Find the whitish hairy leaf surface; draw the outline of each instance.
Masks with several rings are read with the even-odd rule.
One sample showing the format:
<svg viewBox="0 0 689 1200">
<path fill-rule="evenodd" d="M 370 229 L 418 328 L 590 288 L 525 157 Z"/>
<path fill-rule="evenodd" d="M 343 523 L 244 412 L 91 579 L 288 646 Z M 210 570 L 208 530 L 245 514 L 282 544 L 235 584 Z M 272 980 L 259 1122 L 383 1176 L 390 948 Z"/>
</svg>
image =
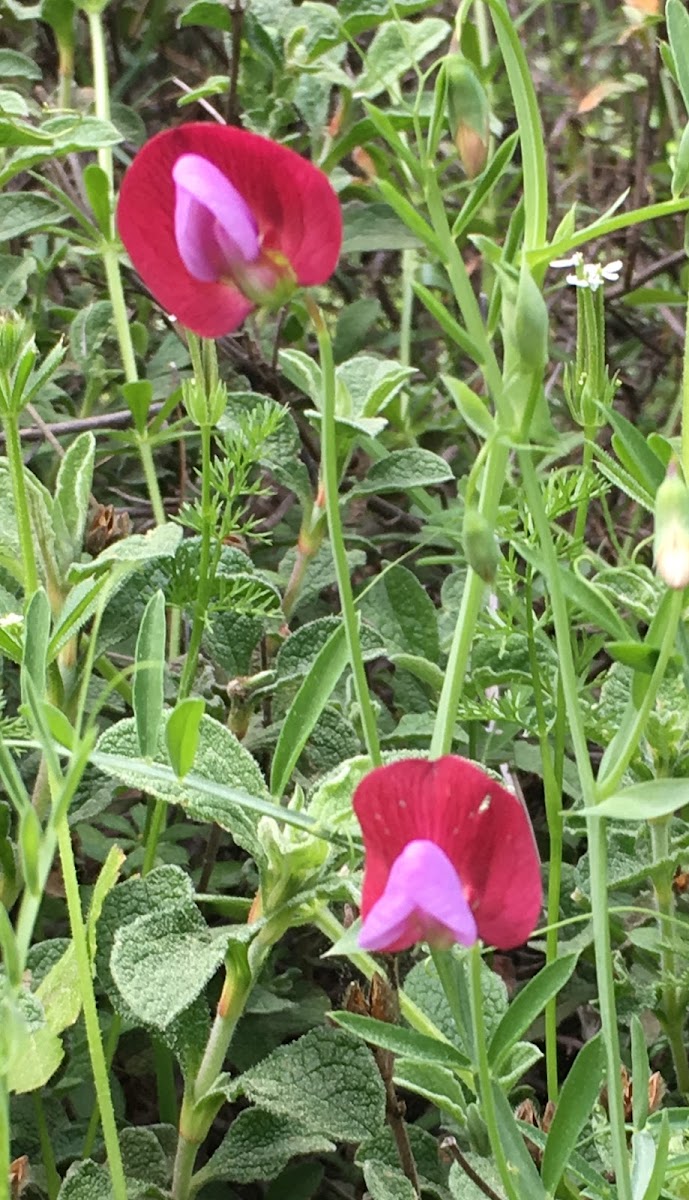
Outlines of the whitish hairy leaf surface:
<svg viewBox="0 0 689 1200">
<path fill-rule="evenodd" d="M 228 930 L 210 931 L 195 905 L 189 902 L 183 906 L 137 918 L 116 931 L 110 965 L 114 980 L 121 994 L 134 1013 L 144 1022 L 159 1029 L 164 1029 L 201 994 L 206 984 L 223 961 L 229 936 Z"/>
<path fill-rule="evenodd" d="M 85 522 L 88 511 L 93 472 L 95 449 L 95 439 L 91 433 L 83 433 L 70 444 L 60 465 L 55 487 L 54 520 L 59 564 L 63 575 L 71 563 L 81 552 Z"/>
<path fill-rule="evenodd" d="M 363 1164 L 364 1179 L 372 1200 L 415 1200 L 416 1194 L 412 1185 L 399 1169 L 392 1168 L 378 1162 L 370 1161 Z"/>
<path fill-rule="evenodd" d="M 360 829 L 352 807 L 353 794 L 360 781 L 371 769 L 371 763 L 367 755 L 358 755 L 340 763 L 337 767 L 321 778 L 308 797 L 307 812 L 325 828 L 334 830 L 356 838 L 360 838 Z M 412 756 L 408 753 L 388 752 L 381 756 L 384 764 Z"/>
<path fill-rule="evenodd" d="M 198 776 L 210 782 L 239 789 L 253 796 L 268 799 L 269 794 L 257 763 L 227 727 L 210 717 L 204 716 L 201 720 L 199 742 L 192 775 L 186 779 L 155 783 L 141 769 L 146 766 L 138 758 L 138 744 L 134 719 L 125 719 L 106 730 L 97 743 L 97 752 L 131 760 L 125 765 L 100 766 L 126 786 L 143 790 L 170 804 L 179 805 L 192 819 L 204 823 L 214 822 L 231 834 L 236 842 L 256 858 L 263 852 L 256 836 L 257 817 L 219 795 L 218 799 L 194 789 L 193 778 Z M 164 713 L 159 732 L 158 747 L 152 761 L 171 767 L 165 739 L 165 729 L 170 713 Z"/>
<path fill-rule="evenodd" d="M 439 1160 L 437 1138 L 416 1126 L 407 1124 L 407 1132 L 423 1192 L 427 1191 L 436 1196 L 447 1197 L 447 1186 L 448 1168 Z M 388 1127 L 381 1127 L 375 1137 L 362 1144 L 357 1152 L 356 1159 L 357 1163 L 373 1162 L 392 1170 L 399 1171 L 399 1157 L 392 1133 Z"/>
<path fill-rule="evenodd" d="M 311 1031 L 294 1043 L 280 1048 L 238 1080 L 236 1086 L 250 1099 L 270 1112 L 292 1117 L 309 1129 L 339 1141 L 358 1142 L 375 1134 L 384 1120 L 385 1094 L 382 1081 L 370 1051 L 354 1038 L 337 1030 L 322 1028 Z"/>
<path fill-rule="evenodd" d="M 117 988 L 109 965 L 117 932 L 138 918 L 151 914 L 164 912 L 191 905 L 193 898 L 193 886 L 187 874 L 176 866 L 166 865 L 153 870 L 144 878 L 134 877 L 114 888 L 105 899 L 97 929 L 96 970 L 100 982 L 120 1016 L 135 1025 L 141 1023 Z M 197 1067 L 204 1050 L 210 1026 L 208 1007 L 201 997 L 164 1030 L 163 1039 L 179 1060 L 186 1074 Z"/>
<path fill-rule="evenodd" d="M 30 471 L 25 471 L 24 475 L 27 501 L 34 543 L 37 553 L 39 571 L 43 582 L 58 578 L 55 537 L 53 525 L 53 498 Z M 21 547 L 15 512 L 11 474 L 7 460 L 3 458 L 0 462 L 0 562 L 18 582 L 23 583 L 23 572 Z"/>
<path fill-rule="evenodd" d="M 167 558 L 173 555 L 182 538 L 182 530 L 180 526 L 169 523 L 156 527 L 143 535 L 135 534 L 114 543 L 101 552 L 96 559 L 89 563 L 73 564 L 70 575 L 75 578 L 88 574 L 111 563 L 136 565 L 160 558 Z"/>
<path fill-rule="evenodd" d="M 428 959 L 412 968 L 404 982 L 404 992 L 433 1022 L 450 1041 L 456 1044 L 458 1035 L 448 1004 L 432 960 Z M 487 1038 L 489 1039 L 507 1008 L 507 992 L 504 982 L 483 963 L 481 978 L 483 995 L 483 1007 Z M 463 1047 L 467 1052 L 469 1047 Z"/>
<path fill-rule="evenodd" d="M 451 1166 L 449 1180 L 450 1192 L 454 1200 L 485 1200 L 485 1194 L 467 1175 L 457 1163 Z M 503 1200 L 504 1194 L 498 1173 L 490 1159 L 484 1158 L 473 1152 L 469 1152 L 464 1156 L 469 1164 L 477 1174 L 491 1189 L 498 1200 Z"/>
<path fill-rule="evenodd" d="M 439 1108 L 441 1112 L 450 1116 L 461 1124 L 465 1121 L 466 1102 L 462 1088 L 454 1073 L 446 1067 L 430 1063 L 414 1061 L 404 1058 L 397 1058 L 395 1062 L 395 1082 L 397 1086 L 421 1096 Z"/>
<path fill-rule="evenodd" d="M 365 478 L 357 482 L 351 493 L 362 494 L 401 491 L 416 487 L 436 486 L 453 478 L 453 473 L 447 462 L 440 456 L 421 448 L 398 450 L 371 466 Z"/>
<path fill-rule="evenodd" d="M 173 1154 L 176 1137 L 176 1132 L 172 1126 L 159 1125 L 154 1127 L 139 1127 L 125 1128 L 120 1132 L 119 1139 L 125 1173 L 127 1177 L 154 1184 L 162 1188 L 167 1186 L 170 1176 L 170 1162 L 160 1139 L 172 1146 Z"/>
<path fill-rule="evenodd" d="M 382 575 L 379 581 L 366 593 L 361 602 L 362 615 L 380 634 L 387 648 L 423 657 L 435 663 L 439 655 L 438 625 L 435 607 L 426 590 L 415 576 L 404 567 L 396 565 Z"/>
<path fill-rule="evenodd" d="M 58 1194 L 58 1200 L 114 1200 L 108 1168 L 87 1159 L 72 1164 L 68 1170 Z M 139 1200 L 139 1197 L 146 1197 L 150 1200 L 166 1200 L 166 1193 L 155 1185 L 142 1180 L 127 1178 L 127 1200 Z"/>
<path fill-rule="evenodd" d="M 307 673 L 330 636 L 342 624 L 339 617 L 330 616 L 317 619 L 302 626 L 287 638 L 280 648 L 276 661 L 278 684 L 299 679 Z M 384 650 L 384 644 L 379 634 L 369 626 L 361 624 L 360 636 L 364 658 L 369 659 L 380 655 Z"/>
<path fill-rule="evenodd" d="M 241 1112 L 235 1119 L 219 1148 L 213 1155 L 204 1171 L 204 1179 L 224 1179 L 240 1183 L 272 1180 L 280 1173 L 291 1159 L 297 1155 L 312 1153 L 326 1153 L 335 1149 L 334 1143 L 316 1131 L 307 1129 L 292 1118 L 254 1108 Z"/>
</svg>

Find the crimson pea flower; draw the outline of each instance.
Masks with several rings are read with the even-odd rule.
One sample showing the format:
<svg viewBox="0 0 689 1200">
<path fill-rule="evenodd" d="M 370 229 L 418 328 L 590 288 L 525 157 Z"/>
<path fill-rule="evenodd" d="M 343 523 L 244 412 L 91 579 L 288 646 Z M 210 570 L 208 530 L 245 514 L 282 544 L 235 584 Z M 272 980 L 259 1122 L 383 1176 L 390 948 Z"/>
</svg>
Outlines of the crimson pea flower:
<svg viewBox="0 0 689 1200">
<path fill-rule="evenodd" d="M 373 951 L 398 952 L 423 939 L 435 947 L 447 947 L 456 942 L 469 947 L 478 939 L 503 950 L 525 943 L 536 926 L 543 902 L 540 863 L 529 818 L 519 799 L 473 763 L 456 755 L 435 759 L 406 759 L 374 769 L 356 788 L 353 805 L 363 832 L 365 851 L 360 947 Z"/>
<path fill-rule="evenodd" d="M 325 173 L 290 149 L 249 131 L 208 123 L 190 123 L 155 135 L 139 152 L 123 178 L 116 217 L 119 233 L 136 270 L 157 301 L 195 334 L 215 338 L 236 330 L 255 305 L 279 308 L 298 286 L 312 286 L 327 281 L 337 264 L 342 240 L 342 219 L 338 199 Z"/>
</svg>

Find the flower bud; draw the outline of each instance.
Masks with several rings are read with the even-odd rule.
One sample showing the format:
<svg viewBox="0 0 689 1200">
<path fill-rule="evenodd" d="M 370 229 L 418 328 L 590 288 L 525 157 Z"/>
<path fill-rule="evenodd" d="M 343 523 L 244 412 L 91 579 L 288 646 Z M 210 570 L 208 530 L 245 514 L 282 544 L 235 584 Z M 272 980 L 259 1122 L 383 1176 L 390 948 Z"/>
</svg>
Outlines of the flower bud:
<svg viewBox="0 0 689 1200">
<path fill-rule="evenodd" d="M 17 312 L 5 310 L 0 312 L 0 371 L 10 372 L 16 364 L 27 341 L 31 335 L 31 331 L 23 318 Z"/>
<path fill-rule="evenodd" d="M 453 54 L 445 60 L 448 112 L 451 134 L 467 176 L 472 179 L 482 172 L 487 160 L 489 140 L 489 107 L 486 93 L 476 73 L 468 61 L 458 54 Z"/>
<path fill-rule="evenodd" d="M 669 587 L 680 590 L 689 585 L 689 488 L 679 475 L 675 464 L 670 464 L 666 478 L 657 490 L 655 504 L 654 559 L 657 573 Z"/>
<path fill-rule="evenodd" d="M 463 530 L 463 547 L 468 563 L 484 582 L 490 584 L 495 580 L 499 563 L 499 551 L 494 531 L 482 513 L 476 507 L 468 506 L 465 511 Z"/>
<path fill-rule="evenodd" d="M 190 418 L 199 427 L 216 425 L 225 411 L 227 403 L 227 387 L 222 383 L 218 383 L 209 394 L 204 386 L 198 383 L 196 379 L 191 379 L 183 381 L 182 388 L 183 403 Z"/>
</svg>

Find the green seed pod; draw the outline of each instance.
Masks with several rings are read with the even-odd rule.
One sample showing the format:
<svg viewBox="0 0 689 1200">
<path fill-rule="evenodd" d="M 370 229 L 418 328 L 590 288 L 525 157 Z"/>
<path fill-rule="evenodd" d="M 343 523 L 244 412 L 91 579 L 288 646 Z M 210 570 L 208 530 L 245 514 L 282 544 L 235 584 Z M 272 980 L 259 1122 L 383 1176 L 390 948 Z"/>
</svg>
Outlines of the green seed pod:
<svg viewBox="0 0 689 1200">
<path fill-rule="evenodd" d="M 675 463 L 669 465 L 667 476 L 656 492 L 654 532 L 654 560 L 657 573 L 670 588 L 681 590 L 689 585 L 689 489 L 678 473 Z"/>
<path fill-rule="evenodd" d="M 685 128 L 681 137 L 675 159 L 671 188 L 673 198 L 678 198 L 684 193 L 689 183 L 689 122 Z"/>
<path fill-rule="evenodd" d="M 42 834 L 40 822 L 35 810 L 32 806 L 26 806 L 20 818 L 18 842 L 21 858 L 21 862 L 24 880 L 28 891 L 32 896 L 40 895 L 39 863 Z"/>
<path fill-rule="evenodd" d="M 487 94 L 471 64 L 459 54 L 453 54 L 445 60 L 445 72 L 447 88 L 447 105 L 451 134 L 467 176 L 472 179 L 481 173 L 486 165 L 489 142 L 489 124 L 490 114 Z"/>
<path fill-rule="evenodd" d="M 549 323 L 547 306 L 540 290 L 534 280 L 528 267 L 523 264 L 520 274 L 515 306 L 513 335 L 522 363 L 531 371 L 541 371 L 547 360 Z"/>
<path fill-rule="evenodd" d="M 499 550 L 494 531 L 484 516 L 473 506 L 468 506 L 465 511 L 463 530 L 463 547 L 468 563 L 485 583 L 490 584 L 494 582 L 496 576 L 500 558 Z"/>
</svg>

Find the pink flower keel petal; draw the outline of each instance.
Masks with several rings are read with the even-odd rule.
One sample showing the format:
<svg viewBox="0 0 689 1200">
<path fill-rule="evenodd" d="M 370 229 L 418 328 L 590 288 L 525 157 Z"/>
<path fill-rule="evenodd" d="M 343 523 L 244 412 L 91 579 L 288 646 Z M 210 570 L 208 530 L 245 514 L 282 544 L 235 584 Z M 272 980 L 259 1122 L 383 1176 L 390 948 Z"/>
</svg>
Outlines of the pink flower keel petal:
<svg viewBox="0 0 689 1200">
<path fill-rule="evenodd" d="M 477 939 L 476 923 L 464 892 L 461 880 L 446 854 L 436 843 L 422 838 L 409 842 L 393 864 L 384 891 L 365 918 L 359 938 L 361 948 L 377 951 L 401 950 L 421 939 L 436 945 L 458 943 L 469 946 Z"/>
<path fill-rule="evenodd" d="M 260 250 L 256 224 L 251 210 L 235 187 L 218 168 L 200 155 L 184 154 L 176 162 L 172 171 L 175 188 L 175 238 L 181 259 L 192 276 L 202 282 L 214 282 L 231 271 L 234 264 L 254 262 Z"/>
</svg>

